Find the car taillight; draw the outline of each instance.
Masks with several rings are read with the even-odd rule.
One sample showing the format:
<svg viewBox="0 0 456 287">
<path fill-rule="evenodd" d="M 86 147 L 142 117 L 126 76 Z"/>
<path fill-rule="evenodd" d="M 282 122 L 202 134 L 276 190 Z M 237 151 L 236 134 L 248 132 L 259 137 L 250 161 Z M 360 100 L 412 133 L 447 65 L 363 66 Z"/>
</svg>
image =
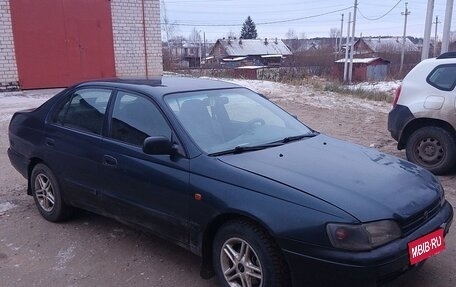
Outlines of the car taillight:
<svg viewBox="0 0 456 287">
<path fill-rule="evenodd" d="M 393 109 L 396 106 L 401 92 L 402 86 L 401 84 L 396 90 L 395 93 L 395 97 L 393 103 Z"/>
</svg>

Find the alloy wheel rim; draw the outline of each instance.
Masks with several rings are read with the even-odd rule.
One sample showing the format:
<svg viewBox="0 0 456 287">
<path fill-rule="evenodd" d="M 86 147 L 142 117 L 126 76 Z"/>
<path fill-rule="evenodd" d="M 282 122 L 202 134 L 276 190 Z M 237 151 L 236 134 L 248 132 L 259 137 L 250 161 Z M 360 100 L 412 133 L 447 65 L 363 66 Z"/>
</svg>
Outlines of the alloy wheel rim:
<svg viewBox="0 0 456 287">
<path fill-rule="evenodd" d="M 259 287 L 263 286 L 263 273 L 261 263 L 255 251 L 250 244 L 248 244 L 245 240 L 238 238 L 229 238 L 223 245 L 220 256 L 220 261 L 222 269 L 226 282 L 232 287 Z"/>
<path fill-rule="evenodd" d="M 35 181 L 35 194 L 38 202 L 43 210 L 47 212 L 51 212 L 54 207 L 55 201 L 55 195 L 53 189 L 53 187 L 50 180 L 47 176 L 43 174 L 40 174 L 36 176 Z"/>
</svg>

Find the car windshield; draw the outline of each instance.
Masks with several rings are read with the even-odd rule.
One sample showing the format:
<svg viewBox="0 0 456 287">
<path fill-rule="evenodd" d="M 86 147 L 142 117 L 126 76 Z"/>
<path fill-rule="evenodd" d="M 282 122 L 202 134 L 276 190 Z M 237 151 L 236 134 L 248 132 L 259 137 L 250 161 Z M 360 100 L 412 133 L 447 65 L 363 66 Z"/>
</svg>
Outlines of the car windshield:
<svg viewBox="0 0 456 287">
<path fill-rule="evenodd" d="M 294 138 L 300 139 L 304 136 L 314 134 L 311 130 L 287 113 L 261 96 L 245 88 L 237 88 L 233 89 L 226 89 L 190 92 L 171 94 L 165 97 L 166 102 L 182 125 L 197 145 L 205 152 L 209 154 L 214 154 L 232 150 L 242 150 L 238 147 L 251 147 L 265 145 L 280 141 L 285 143 Z"/>
</svg>

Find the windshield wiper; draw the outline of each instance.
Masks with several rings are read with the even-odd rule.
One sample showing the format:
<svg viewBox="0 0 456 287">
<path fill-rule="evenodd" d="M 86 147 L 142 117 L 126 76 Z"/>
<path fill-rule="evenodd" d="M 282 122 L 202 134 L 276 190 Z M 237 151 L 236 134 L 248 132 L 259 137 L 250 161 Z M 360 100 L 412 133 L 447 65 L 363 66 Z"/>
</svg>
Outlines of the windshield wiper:
<svg viewBox="0 0 456 287">
<path fill-rule="evenodd" d="M 311 132 L 306 134 L 294 136 L 286 137 L 280 140 L 265 144 L 261 144 L 252 146 L 243 145 L 237 146 L 235 148 L 223 151 L 211 153 L 210 152 L 209 156 L 216 156 L 228 154 L 236 154 L 248 151 L 254 151 L 268 148 L 278 146 L 294 141 L 300 140 L 300 139 L 313 137 L 319 134 L 318 132 L 313 131 Z"/>
<path fill-rule="evenodd" d="M 271 147 L 279 146 L 283 144 L 282 142 L 275 142 L 271 143 L 265 144 L 250 146 L 245 146 L 239 145 L 241 146 L 236 146 L 235 148 L 224 151 L 217 152 L 209 154 L 209 156 L 216 156 L 228 154 L 236 154 L 249 151 L 254 151 L 264 149 Z"/>
<path fill-rule="evenodd" d="M 294 141 L 300 140 L 304 138 L 308 138 L 313 137 L 319 134 L 318 132 L 313 131 L 313 132 L 301 135 L 292 136 L 288 137 L 286 137 L 276 142 L 288 143 Z"/>
</svg>

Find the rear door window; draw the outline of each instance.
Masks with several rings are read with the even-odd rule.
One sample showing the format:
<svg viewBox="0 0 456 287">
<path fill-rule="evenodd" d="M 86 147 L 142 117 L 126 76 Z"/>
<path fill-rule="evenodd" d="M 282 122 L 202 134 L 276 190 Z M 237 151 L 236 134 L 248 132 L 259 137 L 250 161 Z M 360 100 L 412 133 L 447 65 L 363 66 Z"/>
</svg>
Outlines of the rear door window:
<svg viewBox="0 0 456 287">
<path fill-rule="evenodd" d="M 104 117 L 112 91 L 108 89 L 100 89 L 83 89 L 75 91 L 71 96 L 57 111 L 53 119 L 53 123 L 66 127 L 100 135 L 103 127 Z"/>
<path fill-rule="evenodd" d="M 450 91 L 454 89 L 456 84 L 456 65 L 452 64 L 448 65 L 442 65 L 435 68 L 429 75 L 427 79 L 428 83 L 437 88 L 441 90 L 448 91 Z"/>
</svg>

